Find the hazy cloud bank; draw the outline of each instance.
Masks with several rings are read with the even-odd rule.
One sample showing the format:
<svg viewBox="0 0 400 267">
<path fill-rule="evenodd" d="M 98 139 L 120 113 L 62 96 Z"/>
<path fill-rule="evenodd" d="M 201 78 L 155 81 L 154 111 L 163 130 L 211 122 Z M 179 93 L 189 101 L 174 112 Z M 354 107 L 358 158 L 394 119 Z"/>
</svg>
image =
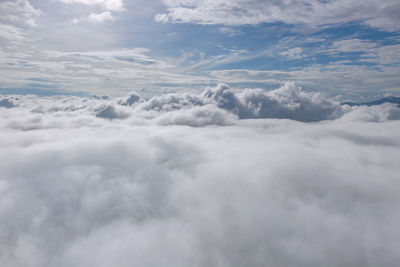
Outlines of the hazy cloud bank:
<svg viewBox="0 0 400 267">
<path fill-rule="evenodd" d="M 145 100 L 135 94 L 119 99 L 109 99 L 66 96 L 41 97 L 31 96 L 14 96 L 0 97 L 6 103 L 13 103 L 13 107 L 0 106 L 0 266 L 39 266 L 182 266 L 395 266 L 399 261 L 400 233 L 398 229 L 400 201 L 399 158 L 400 112 L 396 105 L 387 104 L 371 107 L 355 107 L 343 106 L 318 94 L 303 92 L 292 83 L 274 91 L 251 90 L 235 93 L 225 85 L 209 88 L 200 94 L 172 94 Z M 290 119 L 314 122 L 307 123 Z"/>
</svg>

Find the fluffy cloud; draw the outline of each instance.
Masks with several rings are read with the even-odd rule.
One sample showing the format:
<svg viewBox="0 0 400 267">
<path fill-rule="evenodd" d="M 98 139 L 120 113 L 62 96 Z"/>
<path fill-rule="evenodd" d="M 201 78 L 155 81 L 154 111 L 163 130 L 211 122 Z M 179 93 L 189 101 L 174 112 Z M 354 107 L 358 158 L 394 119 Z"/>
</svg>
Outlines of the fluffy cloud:
<svg viewBox="0 0 400 267">
<path fill-rule="evenodd" d="M 348 108 L 343 107 L 340 103 L 315 92 L 306 92 L 292 82 L 288 82 L 276 90 L 267 91 L 260 89 L 247 89 L 241 92 L 234 92 L 227 84 L 219 84 L 215 87 L 207 87 L 201 94 L 183 93 L 176 93 L 154 96 L 146 101 L 135 92 L 131 92 L 124 98 L 102 98 L 50 97 L 36 103 L 29 97 L 20 97 L 18 103 L 28 109 L 41 114 L 51 114 L 58 113 L 63 116 L 72 116 L 85 114 L 107 119 L 129 119 L 136 122 L 140 120 L 142 124 L 154 123 L 163 125 L 176 124 L 183 124 L 193 126 L 202 126 L 211 124 L 222 125 L 232 124 L 239 119 L 273 118 L 290 119 L 307 122 L 336 119 L 348 112 Z M 16 106 L 15 100 L 6 98 L 0 103 L 9 108 Z"/>
<path fill-rule="evenodd" d="M 108 20 L 113 21 L 114 19 L 112 12 L 117 12 L 125 10 L 124 7 L 122 0 L 58 0 L 60 1 L 67 4 L 81 4 L 89 6 L 99 7 L 104 11 L 100 13 L 97 13 L 94 12 L 87 15 L 87 20 L 94 23 L 100 23 L 104 22 Z M 81 19 L 75 18 L 71 21 L 74 23 L 78 23 Z"/>
<path fill-rule="evenodd" d="M 102 104 L 95 109 L 95 113 L 96 117 L 104 118 L 109 119 L 122 119 L 128 117 L 128 115 L 122 111 L 119 110 L 115 105 L 108 103 L 106 104 Z"/>
<path fill-rule="evenodd" d="M 143 100 L 140 95 L 139 95 L 135 92 L 130 92 L 126 97 L 119 100 L 118 103 L 121 105 L 129 106 L 137 102 L 143 101 Z"/>
<path fill-rule="evenodd" d="M 390 31 L 399 29 L 399 19 L 397 15 L 400 8 L 399 2 L 395 0 L 376 1 L 370 0 L 360 2 L 353 0 L 335 0 L 331 1 L 313 0 L 297 0 L 281 1 L 259 0 L 196 0 L 192 1 L 182 0 L 163 0 L 168 9 L 166 13 L 160 13 L 156 15 L 155 19 L 160 22 L 181 22 L 188 23 L 237 25 L 248 24 L 257 24 L 267 22 L 277 22 L 279 21 L 290 24 L 305 24 L 315 26 L 342 23 L 354 21 L 362 21 L 369 25 Z"/>
<path fill-rule="evenodd" d="M 112 20 L 114 19 L 109 11 L 106 11 L 98 14 L 96 13 L 91 13 L 88 17 L 90 21 L 95 22 L 103 22 L 107 20 Z"/>
<path fill-rule="evenodd" d="M 400 201 L 399 171 L 400 145 L 398 138 L 400 124 L 397 107 L 393 105 L 370 107 L 342 107 L 346 113 L 339 118 L 315 123 L 306 123 L 284 119 L 239 120 L 233 110 L 246 104 L 247 111 L 258 107 L 262 118 L 264 104 L 271 113 L 275 107 L 285 114 L 292 114 L 292 109 L 304 115 L 292 116 L 301 119 L 305 114 L 326 113 L 335 103 L 318 95 L 303 92 L 289 84 L 275 91 L 264 93 L 258 91 L 234 93 L 225 85 L 209 88 L 201 94 L 170 95 L 147 100 L 135 100 L 129 105 L 118 105 L 119 99 L 110 99 L 64 96 L 43 97 L 29 96 L 7 96 L 8 101 L 17 104 L 9 109 L 0 106 L 0 265 L 13 267 L 88 266 L 157 266 L 161 265 L 184 266 L 374 266 L 393 267 L 399 262 L 400 235 L 398 228 Z M 95 110 L 104 105 L 129 114 L 129 118 L 110 120 L 96 117 Z M 213 124 L 226 126 L 188 127 L 179 124 L 198 126 Z"/>
<path fill-rule="evenodd" d="M 140 104 L 135 107 L 135 112 L 146 112 L 150 114 L 175 111 L 180 110 L 186 110 L 207 105 L 211 105 L 229 112 L 237 116 L 241 119 L 256 118 L 288 118 L 303 121 L 316 121 L 336 118 L 341 116 L 343 112 L 341 105 L 337 102 L 328 99 L 317 93 L 311 93 L 303 92 L 301 88 L 292 83 L 287 83 L 278 89 L 267 92 L 261 89 L 249 89 L 237 94 L 225 84 L 219 84 L 216 88 L 209 87 L 201 95 L 187 94 L 169 94 L 160 96 L 156 96 L 147 101 Z"/>
</svg>

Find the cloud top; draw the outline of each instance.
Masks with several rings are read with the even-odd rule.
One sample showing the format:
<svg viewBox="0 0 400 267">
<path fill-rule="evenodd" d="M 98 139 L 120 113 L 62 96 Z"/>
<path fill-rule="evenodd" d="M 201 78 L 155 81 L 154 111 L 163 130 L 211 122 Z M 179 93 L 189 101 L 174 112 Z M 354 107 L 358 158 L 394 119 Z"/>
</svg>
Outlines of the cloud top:
<svg viewBox="0 0 400 267">
<path fill-rule="evenodd" d="M 356 107 L 342 106 L 315 93 L 304 92 L 291 83 L 273 91 L 251 90 L 235 92 L 223 83 L 200 94 L 172 94 L 144 100 L 132 93 L 125 98 L 10 96 L 1 99 L 0 117 L 0 265 L 9 267 L 94 266 L 158 266 L 166 264 L 179 267 L 194 266 L 293 266 L 306 267 L 329 266 L 395 266 L 399 261 L 400 234 L 398 228 L 400 201 L 399 171 L 400 145 L 398 136 L 400 125 L 398 107 L 390 104 Z M 310 123 L 274 117 L 314 120 L 333 116 L 339 110 L 345 114 L 335 119 Z M 15 103 L 10 109 L 8 103 Z"/>
<path fill-rule="evenodd" d="M 260 89 L 246 89 L 237 93 L 227 85 L 222 83 L 214 87 L 208 87 L 201 93 L 176 93 L 153 96 L 149 99 L 144 99 L 134 92 L 129 93 L 126 97 L 115 98 L 101 97 L 85 97 L 55 96 L 51 97 L 19 96 L 3 98 L 0 102 L 2 107 L 8 108 L 19 107 L 28 116 L 35 114 L 41 114 L 52 117 L 56 115 L 68 118 L 77 118 L 81 116 L 112 120 L 126 120 L 130 123 L 142 125 L 168 125 L 172 124 L 194 126 L 198 127 L 208 125 L 232 125 L 237 124 L 239 120 L 250 119 L 287 119 L 305 122 L 317 122 L 327 120 L 359 118 L 372 121 L 386 121 L 398 118 L 398 107 L 394 104 L 387 104 L 377 107 L 352 107 L 342 104 L 319 93 L 303 91 L 300 87 L 291 82 L 287 82 L 278 89 L 267 91 Z M 24 126 L 29 128 L 29 123 Z"/>
</svg>

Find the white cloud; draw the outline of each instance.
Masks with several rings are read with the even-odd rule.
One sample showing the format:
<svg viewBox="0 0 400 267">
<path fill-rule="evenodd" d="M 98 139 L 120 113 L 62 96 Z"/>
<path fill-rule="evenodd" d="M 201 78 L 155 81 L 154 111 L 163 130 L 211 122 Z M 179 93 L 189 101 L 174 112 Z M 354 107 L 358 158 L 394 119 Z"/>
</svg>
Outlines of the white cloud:
<svg viewBox="0 0 400 267">
<path fill-rule="evenodd" d="M 232 37 L 239 35 L 241 35 L 244 33 L 239 30 L 235 29 L 231 27 L 220 27 L 219 30 L 220 33 L 226 34 Z"/>
<path fill-rule="evenodd" d="M 125 10 L 122 0 L 58 0 L 67 4 L 81 4 L 93 7 L 99 7 L 104 11 L 100 13 L 96 12 L 89 13 L 89 15 L 85 15 L 90 22 L 96 23 L 100 23 L 104 22 L 108 20 L 113 22 L 114 18 L 111 12 L 119 12 Z M 86 19 L 79 19 L 75 18 L 71 21 L 76 24 Z"/>
<path fill-rule="evenodd" d="M 122 0 L 58 0 L 65 3 L 75 3 L 82 4 L 90 6 L 99 6 L 106 10 L 111 11 L 120 11 L 124 10 L 124 6 Z"/>
<path fill-rule="evenodd" d="M 27 39 L 24 33 L 20 28 L 10 25 L 8 25 L 0 24 L 0 38 L 3 38 L 15 43 L 15 42 L 19 42 Z"/>
<path fill-rule="evenodd" d="M 247 24 L 257 24 L 265 22 L 275 22 L 280 21 L 290 24 L 304 24 L 314 26 L 342 23 L 353 21 L 361 21 L 369 25 L 390 31 L 399 29 L 399 19 L 397 15 L 400 8 L 399 2 L 395 0 L 376 1 L 370 0 L 360 2 L 353 0 L 335 0 L 331 1 L 313 0 L 299 0 L 281 1 L 259 0 L 197 0 L 193 1 L 179 0 L 178 1 L 164 0 L 167 9 L 167 13 L 160 13 L 156 15 L 155 20 L 161 22 L 180 22 L 189 23 L 238 25 Z"/>
<path fill-rule="evenodd" d="M 289 59 L 301 59 L 305 57 L 303 53 L 303 48 L 299 47 L 295 47 L 297 48 L 292 48 L 290 49 L 279 53 L 280 55 L 285 57 Z"/>
<path fill-rule="evenodd" d="M 289 70 L 275 71 L 277 70 L 268 71 L 264 71 L 244 69 L 239 70 L 235 69 L 212 71 L 210 76 L 217 80 L 228 82 L 231 84 L 265 84 L 265 87 L 270 88 L 279 84 L 283 81 L 294 81 L 309 90 L 318 91 L 323 91 L 332 95 L 342 94 L 347 98 L 354 98 L 358 99 L 360 95 L 379 94 L 383 88 L 399 91 L 400 89 L 394 85 L 397 84 L 400 68 L 393 66 L 380 66 L 381 70 L 360 65 L 348 64 L 345 62 L 338 62 L 323 66 L 317 64 L 306 67 Z"/>
<path fill-rule="evenodd" d="M 146 88 L 146 93 L 158 92 L 167 86 L 157 84 L 174 84 L 175 89 L 187 89 L 186 84 L 194 83 L 205 84 L 210 82 L 209 78 L 179 72 L 176 66 L 167 61 L 162 61 L 148 55 L 150 51 L 144 48 L 133 48 L 129 49 L 101 50 L 65 52 L 59 51 L 48 51 L 26 50 L 21 52 L 16 49 L 11 52 L 4 52 L 0 50 L 0 66 L 3 74 L 2 87 L 9 87 L 24 86 L 31 83 L 30 77 L 39 77 L 58 87 L 63 90 L 85 91 L 97 94 L 109 94 L 112 87 L 114 94 L 124 94 L 134 89 Z"/>
<path fill-rule="evenodd" d="M 333 55 L 340 53 L 349 53 L 356 52 L 361 54 L 361 58 L 360 61 L 367 62 L 372 62 L 383 65 L 388 64 L 397 64 L 400 60 L 400 45 L 398 44 L 385 45 L 375 41 L 358 39 L 359 38 L 351 38 L 353 39 L 348 39 L 336 41 L 327 49 L 323 49 L 318 53 L 323 53 Z"/>
<path fill-rule="evenodd" d="M 400 61 L 400 44 L 396 44 L 392 45 L 389 45 L 381 46 L 374 50 L 370 52 L 370 54 L 365 55 L 364 61 L 377 62 L 375 63 L 382 64 L 398 64 Z"/>
<path fill-rule="evenodd" d="M 114 19 L 109 11 L 106 11 L 98 14 L 96 13 L 91 13 L 88 17 L 89 20 L 93 22 L 103 22 L 107 20 L 114 20 Z"/>
<path fill-rule="evenodd" d="M 64 96 L 45 97 L 27 96 L 7 96 L 18 106 L 7 109 L 0 106 L 0 265 L 12 267 L 89 266 L 157 266 L 165 264 L 176 266 L 295 266 L 303 267 L 326 266 L 395 266 L 400 260 L 398 252 L 400 236 L 398 229 L 399 214 L 393 211 L 400 209 L 399 164 L 400 153 L 398 136 L 400 121 L 387 119 L 400 110 L 392 105 L 352 108 L 340 119 L 315 123 L 307 123 L 276 119 L 238 120 L 215 106 L 192 106 L 178 110 L 172 103 L 186 104 L 197 103 L 193 95 L 180 95 L 180 102 L 172 101 L 177 96 L 169 96 L 171 112 L 159 111 L 170 126 L 155 126 L 160 122 L 137 117 L 135 108 L 145 103 L 136 101 L 132 106 L 117 106 L 125 111 L 132 111 L 129 119 L 106 120 L 95 116 L 92 108 L 107 103 L 116 106 L 117 100 Z M 229 126 L 188 127 L 169 124 L 201 125 L 198 119 L 218 121 L 225 116 L 232 121 Z M 225 103 L 223 96 L 217 97 L 218 87 L 209 92 L 218 103 Z M 288 98 L 279 91 L 273 94 L 286 103 Z"/>
<path fill-rule="evenodd" d="M 12 0 L 8 1 L 4 1 L 0 2 L 0 22 L 6 23 L 14 25 L 26 25 L 31 27 L 36 26 L 36 19 L 43 14 L 41 10 L 33 7 L 28 0 Z"/>
<path fill-rule="evenodd" d="M 348 39 L 344 40 L 336 41 L 332 44 L 332 50 L 338 52 L 368 52 L 376 48 L 378 45 L 377 43 L 366 40 L 362 40 L 357 38 L 352 38 L 354 39 Z"/>
</svg>

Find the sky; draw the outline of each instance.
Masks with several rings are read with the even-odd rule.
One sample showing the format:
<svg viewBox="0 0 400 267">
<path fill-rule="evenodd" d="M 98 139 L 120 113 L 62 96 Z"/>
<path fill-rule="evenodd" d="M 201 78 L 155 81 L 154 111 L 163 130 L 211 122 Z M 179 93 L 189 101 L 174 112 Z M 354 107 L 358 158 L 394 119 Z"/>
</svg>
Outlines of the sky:
<svg viewBox="0 0 400 267">
<path fill-rule="evenodd" d="M 15 267 L 109 267 L 154 266 L 195 267 L 321 267 L 394 267 L 400 262 L 400 138 L 400 104 L 386 102 L 378 105 L 350 105 L 345 101 L 364 102 L 388 96 L 400 96 L 400 0 L 162 0 L 158 1 L 118 0 L 0 0 L 0 266 Z"/>
<path fill-rule="evenodd" d="M 146 97 L 174 92 L 200 92 L 208 86 L 225 83 L 235 90 L 247 88 L 275 89 L 288 81 L 294 82 L 307 91 L 318 91 L 342 101 L 349 100 L 359 101 L 379 98 L 385 95 L 399 95 L 400 85 L 400 21 L 399 17 L 400 3 L 396 0 L 371 1 L 343 0 L 287 0 L 283 1 L 253 0 L 157 0 L 151 1 L 103 0 L 0 0 L 0 92 L 21 94 L 32 93 L 44 95 L 59 94 L 122 96 L 133 90 Z"/>
</svg>

